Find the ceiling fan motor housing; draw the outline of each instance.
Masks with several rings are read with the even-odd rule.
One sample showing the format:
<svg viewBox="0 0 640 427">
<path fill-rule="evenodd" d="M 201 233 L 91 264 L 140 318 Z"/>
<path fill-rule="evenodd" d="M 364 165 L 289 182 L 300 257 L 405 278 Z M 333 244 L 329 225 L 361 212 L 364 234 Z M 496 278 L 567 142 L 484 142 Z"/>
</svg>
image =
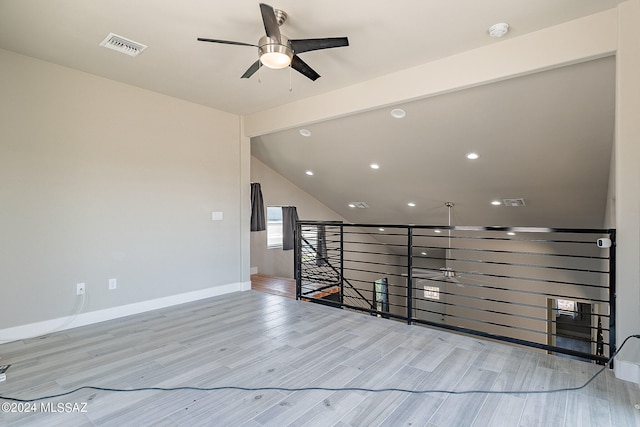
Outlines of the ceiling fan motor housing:
<svg viewBox="0 0 640 427">
<path fill-rule="evenodd" d="M 452 278 L 456 275 L 454 270 L 450 268 L 443 268 L 439 269 L 442 271 L 444 277 L 447 278 Z"/>
<path fill-rule="evenodd" d="M 276 69 L 283 68 L 289 65 L 293 57 L 293 51 L 290 46 L 289 39 L 281 34 L 281 42 L 273 38 L 266 36 L 261 37 L 258 43 L 260 61 L 267 67 Z"/>
</svg>

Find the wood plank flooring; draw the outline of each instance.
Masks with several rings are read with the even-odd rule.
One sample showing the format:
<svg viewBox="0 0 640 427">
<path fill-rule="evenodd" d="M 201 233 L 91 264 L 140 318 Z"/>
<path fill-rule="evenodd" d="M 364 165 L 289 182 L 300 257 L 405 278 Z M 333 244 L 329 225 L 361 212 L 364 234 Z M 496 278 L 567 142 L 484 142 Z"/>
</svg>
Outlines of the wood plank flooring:
<svg viewBox="0 0 640 427">
<path fill-rule="evenodd" d="M 600 366 L 445 332 L 249 290 L 53 334 L 45 337 L 0 345 L 1 363 L 12 365 L 6 382 L 0 383 L 0 395 L 27 398 L 64 392 L 83 385 L 117 388 L 197 386 L 290 387 L 347 387 L 457 390 L 534 391 L 582 385 Z M 83 390 L 70 395 L 44 401 L 54 403 L 87 403 L 86 413 L 0 412 L 0 425 L 17 426 L 322 426 L 594 426 L 640 426 L 640 411 L 633 408 L 640 400 L 639 385 L 618 381 L 609 369 L 583 390 L 544 394 L 410 394 L 397 392 L 331 391 L 198 391 L 194 390 L 118 392 Z"/>
<path fill-rule="evenodd" d="M 251 286 L 253 290 L 269 293 L 270 294 L 283 296 L 296 299 L 296 283 L 295 279 L 286 278 L 271 276 L 260 274 L 253 274 L 251 277 Z"/>
</svg>

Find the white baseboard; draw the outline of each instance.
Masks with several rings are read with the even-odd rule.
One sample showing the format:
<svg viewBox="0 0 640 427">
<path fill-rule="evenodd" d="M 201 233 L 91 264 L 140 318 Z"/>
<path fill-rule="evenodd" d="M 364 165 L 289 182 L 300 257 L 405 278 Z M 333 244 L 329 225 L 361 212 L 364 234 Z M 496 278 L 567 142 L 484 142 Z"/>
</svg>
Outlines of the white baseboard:
<svg viewBox="0 0 640 427">
<path fill-rule="evenodd" d="M 617 378 L 627 381 L 635 383 L 640 384 L 640 365 L 636 363 L 616 359 L 614 363 L 614 371 Z"/>
<path fill-rule="evenodd" d="M 228 284 L 150 300 L 80 314 L 76 317 L 70 316 L 13 327 L 0 330 L 0 344 L 20 340 L 37 337 L 46 334 L 88 325 L 172 306 L 240 291 L 246 291 L 251 289 L 251 281 Z"/>
<path fill-rule="evenodd" d="M 244 282 L 240 283 L 241 289 L 239 290 L 243 291 L 246 291 L 251 290 L 251 281 L 246 281 L 248 282 Z"/>
</svg>

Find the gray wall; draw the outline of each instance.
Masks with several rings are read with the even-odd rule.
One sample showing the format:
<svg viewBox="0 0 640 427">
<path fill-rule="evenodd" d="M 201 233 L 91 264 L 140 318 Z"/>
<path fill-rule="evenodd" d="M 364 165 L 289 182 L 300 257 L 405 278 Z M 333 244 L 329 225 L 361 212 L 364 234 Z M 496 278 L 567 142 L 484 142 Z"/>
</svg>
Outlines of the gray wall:
<svg viewBox="0 0 640 427">
<path fill-rule="evenodd" d="M 241 282 L 241 145 L 240 117 L 0 50 L 0 224 L 0 329 L 71 315 L 78 298 L 75 293 L 76 282 L 86 282 L 86 312 Z M 108 291 L 108 278 L 117 278 L 119 289 Z M 211 221 L 212 211 L 224 212 L 224 221 Z"/>
</svg>

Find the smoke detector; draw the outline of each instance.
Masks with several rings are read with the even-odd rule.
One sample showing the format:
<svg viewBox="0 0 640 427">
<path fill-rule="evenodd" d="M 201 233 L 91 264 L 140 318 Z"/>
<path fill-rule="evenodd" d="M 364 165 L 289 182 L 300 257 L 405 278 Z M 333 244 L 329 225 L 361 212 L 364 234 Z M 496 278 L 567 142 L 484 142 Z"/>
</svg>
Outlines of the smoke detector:
<svg viewBox="0 0 640 427">
<path fill-rule="evenodd" d="M 503 202 L 504 206 L 514 207 L 518 207 L 525 206 L 525 202 L 523 198 L 515 198 L 513 199 L 503 199 Z"/>
<path fill-rule="evenodd" d="M 123 37 L 115 34 L 111 32 L 99 45 L 103 47 L 118 51 L 127 55 L 135 57 L 148 47 L 147 46 L 129 39 Z"/>
<path fill-rule="evenodd" d="M 509 29 L 509 24 L 505 23 L 497 23 L 488 28 L 488 32 L 490 37 L 499 38 L 504 36 L 508 33 Z"/>
</svg>

